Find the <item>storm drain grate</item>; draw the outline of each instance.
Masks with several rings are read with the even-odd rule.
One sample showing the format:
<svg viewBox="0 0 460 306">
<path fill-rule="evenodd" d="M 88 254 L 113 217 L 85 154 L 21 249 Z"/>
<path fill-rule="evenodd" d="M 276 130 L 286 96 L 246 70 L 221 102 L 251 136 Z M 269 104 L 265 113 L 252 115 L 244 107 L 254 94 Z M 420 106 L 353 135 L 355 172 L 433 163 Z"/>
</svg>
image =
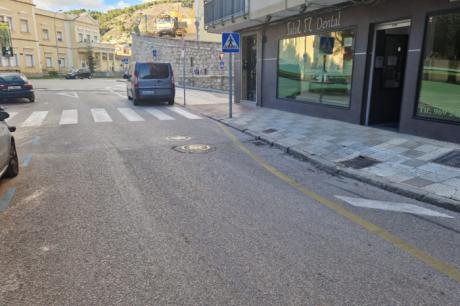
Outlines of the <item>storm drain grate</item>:
<svg viewBox="0 0 460 306">
<path fill-rule="evenodd" d="M 190 144 L 192 145 L 187 145 L 177 146 L 173 147 L 174 150 L 181 153 L 208 153 L 214 151 L 215 151 L 216 148 L 212 146 L 203 144 Z"/>
<path fill-rule="evenodd" d="M 379 163 L 380 163 L 380 161 L 364 156 L 359 156 L 352 159 L 340 162 L 340 164 L 346 167 L 356 169 L 362 169 L 370 167 Z"/>
<path fill-rule="evenodd" d="M 453 167 L 460 168 L 460 151 L 456 150 L 449 153 L 434 160 L 433 162 L 436 163 L 447 166 Z"/>
<path fill-rule="evenodd" d="M 262 132 L 266 134 L 270 134 L 278 131 L 275 129 L 270 128 L 270 129 L 263 130 Z"/>
<path fill-rule="evenodd" d="M 254 141 L 251 143 L 254 144 L 256 146 L 263 146 L 267 145 L 265 142 L 258 140 Z"/>
</svg>

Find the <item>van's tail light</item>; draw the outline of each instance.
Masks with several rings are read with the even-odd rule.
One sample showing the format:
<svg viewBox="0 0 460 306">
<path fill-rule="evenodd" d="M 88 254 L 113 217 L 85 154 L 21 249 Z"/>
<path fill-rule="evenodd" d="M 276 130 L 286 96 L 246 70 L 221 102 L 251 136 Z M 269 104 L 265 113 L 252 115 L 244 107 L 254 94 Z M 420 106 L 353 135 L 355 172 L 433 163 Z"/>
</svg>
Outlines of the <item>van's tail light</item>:
<svg viewBox="0 0 460 306">
<path fill-rule="evenodd" d="M 139 72 L 135 72 L 133 78 L 134 88 L 136 88 L 136 90 L 139 86 L 138 73 Z"/>
<path fill-rule="evenodd" d="M 23 85 L 23 88 L 26 89 L 33 89 L 33 85 L 31 83 L 27 83 Z"/>
</svg>

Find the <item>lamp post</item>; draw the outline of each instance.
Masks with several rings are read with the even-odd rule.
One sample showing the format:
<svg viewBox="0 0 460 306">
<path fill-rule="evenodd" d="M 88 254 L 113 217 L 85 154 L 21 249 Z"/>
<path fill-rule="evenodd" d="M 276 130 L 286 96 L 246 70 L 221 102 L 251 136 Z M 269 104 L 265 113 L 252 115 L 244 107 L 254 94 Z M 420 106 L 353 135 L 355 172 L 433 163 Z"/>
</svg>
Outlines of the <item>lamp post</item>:
<svg viewBox="0 0 460 306">
<path fill-rule="evenodd" d="M 56 18 L 57 14 L 62 12 L 62 10 L 59 10 L 54 13 L 54 34 L 56 42 L 57 61 L 58 69 L 58 73 L 60 73 L 60 68 L 61 68 L 59 56 L 59 50 L 57 34 L 56 22 Z"/>
</svg>

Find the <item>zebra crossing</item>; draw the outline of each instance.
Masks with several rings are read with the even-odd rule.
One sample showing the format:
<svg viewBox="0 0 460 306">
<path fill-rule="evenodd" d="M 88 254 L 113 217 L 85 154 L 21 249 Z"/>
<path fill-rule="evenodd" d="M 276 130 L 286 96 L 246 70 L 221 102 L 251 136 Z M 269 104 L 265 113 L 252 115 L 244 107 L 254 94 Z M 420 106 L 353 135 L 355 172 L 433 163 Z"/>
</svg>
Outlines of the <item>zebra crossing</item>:
<svg viewBox="0 0 460 306">
<path fill-rule="evenodd" d="M 136 109 L 125 107 L 116 108 L 116 111 L 121 115 L 117 120 L 120 118 L 125 121 L 130 122 L 143 122 L 151 118 L 162 121 L 172 121 L 181 118 L 192 120 L 202 119 L 203 118 L 186 110 L 178 107 L 173 106 L 171 107 L 147 107 Z M 77 125 L 81 116 L 86 115 L 90 116 L 93 122 L 98 124 L 111 123 L 115 121 L 105 108 L 93 108 L 88 111 L 79 111 L 76 109 L 68 109 L 62 110 L 59 115 L 59 119 L 56 123 L 61 126 L 66 126 Z M 55 117 L 52 111 L 41 110 L 42 111 L 21 111 L 9 112 L 10 116 L 7 120 L 10 124 L 14 124 L 24 128 L 33 127 L 39 127 L 46 124 L 53 124 L 51 117 Z M 21 121 L 18 117 L 22 117 Z"/>
</svg>

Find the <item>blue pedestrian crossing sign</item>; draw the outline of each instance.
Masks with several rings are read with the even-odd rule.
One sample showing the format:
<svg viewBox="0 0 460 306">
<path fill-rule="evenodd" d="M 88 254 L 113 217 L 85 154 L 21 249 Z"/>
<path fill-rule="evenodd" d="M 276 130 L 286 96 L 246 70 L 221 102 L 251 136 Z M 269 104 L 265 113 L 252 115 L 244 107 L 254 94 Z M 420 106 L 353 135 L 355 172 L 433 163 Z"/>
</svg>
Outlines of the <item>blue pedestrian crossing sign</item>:
<svg viewBox="0 0 460 306">
<path fill-rule="evenodd" d="M 322 53 L 330 55 L 333 54 L 333 51 L 335 43 L 335 39 L 333 37 L 329 37 L 323 36 L 321 37 L 320 38 L 320 49 Z"/>
<path fill-rule="evenodd" d="M 227 53 L 239 53 L 240 51 L 240 33 L 236 33 L 232 32 L 234 33 L 222 33 L 222 52 Z"/>
</svg>

